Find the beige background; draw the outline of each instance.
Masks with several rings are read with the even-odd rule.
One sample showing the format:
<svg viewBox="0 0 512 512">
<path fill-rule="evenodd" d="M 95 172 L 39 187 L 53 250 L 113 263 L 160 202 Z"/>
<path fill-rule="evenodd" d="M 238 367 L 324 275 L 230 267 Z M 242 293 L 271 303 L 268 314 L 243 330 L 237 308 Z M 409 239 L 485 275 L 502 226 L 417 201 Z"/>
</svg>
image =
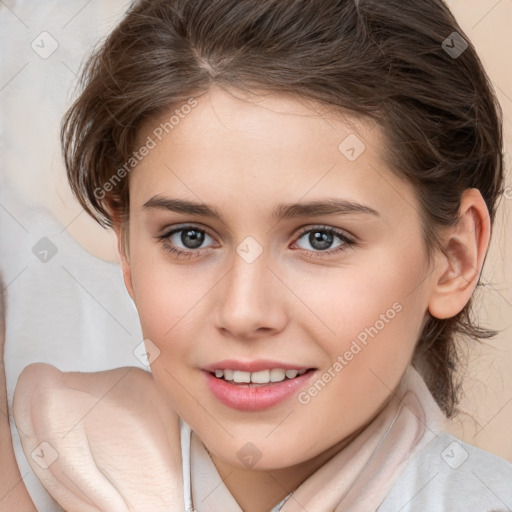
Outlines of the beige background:
<svg viewBox="0 0 512 512">
<path fill-rule="evenodd" d="M 480 294 L 479 307 L 479 317 L 482 323 L 502 331 L 492 342 L 487 341 L 484 346 L 476 346 L 472 343 L 468 356 L 469 362 L 464 384 L 465 396 L 459 407 L 467 413 L 460 415 L 452 425 L 452 432 L 470 443 L 500 455 L 512 461 L 512 261 L 512 231 L 510 227 L 512 208 L 512 189 L 511 187 L 502 201 L 494 231 L 492 245 L 483 273 L 483 281 L 486 285 Z M 475 45 L 493 83 L 504 112 L 505 132 L 505 148 L 507 172 L 507 186 L 512 187 L 511 168 L 512 128 L 512 40 L 510 28 L 512 24 L 512 0 L 449 0 L 448 3 L 463 29 Z"/>
</svg>

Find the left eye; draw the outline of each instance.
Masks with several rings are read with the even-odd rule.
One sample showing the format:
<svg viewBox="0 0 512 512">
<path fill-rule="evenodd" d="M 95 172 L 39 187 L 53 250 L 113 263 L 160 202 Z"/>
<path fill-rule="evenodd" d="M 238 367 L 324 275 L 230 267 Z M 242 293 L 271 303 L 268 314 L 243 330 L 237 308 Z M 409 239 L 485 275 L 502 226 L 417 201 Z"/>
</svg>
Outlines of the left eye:
<svg viewBox="0 0 512 512">
<path fill-rule="evenodd" d="M 300 248 L 316 252 L 326 251 L 329 249 L 335 249 L 342 250 L 345 246 L 354 243 L 342 233 L 332 228 L 314 228 L 304 232 L 302 234 L 297 240 L 297 244 Z M 299 243 L 300 239 L 305 239 L 312 249 L 308 247 L 302 247 Z M 339 243 L 333 246 L 336 240 L 338 239 Z"/>
</svg>

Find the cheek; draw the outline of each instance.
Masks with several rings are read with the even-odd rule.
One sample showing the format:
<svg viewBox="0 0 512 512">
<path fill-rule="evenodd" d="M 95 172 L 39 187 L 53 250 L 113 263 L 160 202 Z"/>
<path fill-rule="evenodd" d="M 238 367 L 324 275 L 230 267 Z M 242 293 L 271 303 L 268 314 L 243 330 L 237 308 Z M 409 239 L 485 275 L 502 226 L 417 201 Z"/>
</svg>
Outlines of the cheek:
<svg viewBox="0 0 512 512">
<path fill-rule="evenodd" d="M 377 265 L 362 265 L 357 267 L 342 269 L 336 273 L 332 273 L 323 280 L 304 282 L 304 286 L 296 285 L 297 296 L 307 297 L 307 304 L 311 310 L 318 313 L 318 317 L 333 334 L 351 338 L 355 337 L 366 328 L 376 325 L 378 331 L 389 330 L 390 326 L 406 324 L 410 327 L 421 322 L 427 302 L 423 285 L 423 274 L 419 266 L 402 266 L 381 257 Z M 408 333 L 402 333 L 403 338 Z M 297 278 L 296 283 L 302 282 Z M 398 314 L 397 309 L 403 310 Z"/>
<path fill-rule="evenodd" d="M 367 377 L 370 370 L 384 378 L 388 374 L 393 382 L 399 376 L 409 362 L 422 327 L 428 302 L 424 268 L 421 264 L 407 264 L 397 254 L 382 253 L 377 261 L 369 261 L 363 265 L 339 270 L 337 274 L 331 273 L 329 279 L 306 283 L 297 291 L 297 295 L 307 297 L 308 308 L 318 314 L 309 331 L 309 337 L 321 343 L 323 350 L 328 356 L 328 365 L 340 360 L 347 378 L 358 380 Z M 299 278 L 294 281 L 300 283 Z"/>
<path fill-rule="evenodd" d="M 131 252 L 130 262 L 132 283 L 134 292 L 134 299 L 139 315 L 144 336 L 161 345 L 165 339 L 173 336 L 175 331 L 182 329 L 187 321 L 187 317 L 193 313 L 193 304 L 199 299 L 201 291 L 197 289 L 197 280 L 190 279 L 180 266 L 172 265 L 165 261 L 165 255 L 159 254 L 160 250 L 132 244 L 135 246 Z"/>
<path fill-rule="evenodd" d="M 373 416 L 399 382 L 411 359 L 421 328 L 424 316 L 425 291 L 421 273 L 417 268 L 401 269 L 396 265 L 385 273 L 366 267 L 365 272 L 353 272 L 351 277 L 334 281 L 328 289 L 327 298 L 325 292 L 311 295 L 311 310 L 324 304 L 322 318 L 336 334 L 330 334 L 316 337 L 317 342 L 321 341 L 323 350 L 328 356 L 325 367 L 320 370 L 319 379 L 326 382 L 325 386 L 317 381 L 299 397 L 299 402 L 305 405 L 304 412 L 315 418 L 324 417 L 326 423 L 338 424 L 340 432 L 349 433 Z M 312 330 L 309 336 L 315 336 Z"/>
<path fill-rule="evenodd" d="M 198 303 L 205 292 L 196 288 L 197 283 L 179 271 L 179 267 L 174 268 L 157 261 L 149 262 L 145 257 L 145 264 L 138 266 L 132 264 L 136 306 L 138 311 L 144 339 L 151 340 L 158 351 L 153 350 L 157 355 L 151 362 L 151 371 L 156 381 L 163 389 L 171 407 L 181 415 L 190 410 L 197 403 L 190 397 L 197 394 L 192 387 L 184 384 L 194 378 L 194 373 L 189 364 L 192 360 L 197 340 L 201 338 L 200 331 L 201 320 L 198 316 Z M 147 347 L 151 354 L 151 349 Z"/>
<path fill-rule="evenodd" d="M 135 302 L 138 312 L 144 338 L 150 340 L 159 349 L 159 356 L 150 367 L 157 379 L 161 376 L 165 381 L 169 377 L 168 372 L 183 377 L 188 376 L 197 362 L 197 353 L 201 348 L 201 342 L 212 338 L 211 312 L 215 302 L 211 300 L 215 293 L 215 284 L 218 280 L 219 273 L 218 269 L 199 269 L 187 264 L 180 265 L 170 262 L 163 250 L 142 249 L 133 253 L 131 260 L 132 278 Z"/>
</svg>

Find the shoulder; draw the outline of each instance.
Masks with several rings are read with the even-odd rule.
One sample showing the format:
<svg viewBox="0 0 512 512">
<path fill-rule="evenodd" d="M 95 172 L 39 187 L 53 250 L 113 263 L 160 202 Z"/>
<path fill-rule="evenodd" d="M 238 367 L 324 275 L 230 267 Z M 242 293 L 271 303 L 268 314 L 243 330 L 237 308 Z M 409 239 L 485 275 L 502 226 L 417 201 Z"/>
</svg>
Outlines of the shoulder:
<svg viewBox="0 0 512 512">
<path fill-rule="evenodd" d="M 152 375 L 137 368 L 128 367 L 94 373 L 62 372 L 50 365 L 38 363 L 27 367 L 19 377 L 14 397 L 13 411 L 26 457 L 37 476 L 62 507 L 77 508 L 83 498 L 75 490 L 84 486 L 95 489 L 95 503 L 102 503 L 101 510 L 125 510 L 127 502 L 137 510 L 165 510 L 169 503 L 182 503 L 182 485 L 179 419 L 155 385 Z"/>
<path fill-rule="evenodd" d="M 512 506 L 512 464 L 501 458 L 464 442 L 445 432 L 440 432 L 428 446 L 408 463 L 378 512 L 385 512 L 399 510 L 403 512 L 425 512 L 433 510 L 437 512 L 465 512 L 469 510 L 477 512 L 485 512 L 510 510 Z"/>
<path fill-rule="evenodd" d="M 163 419 L 171 423 L 178 419 L 157 388 L 151 374 L 135 367 L 126 367 L 96 372 L 62 372 L 51 365 L 43 363 L 33 363 L 25 368 L 19 376 L 15 390 L 13 402 L 13 411 L 16 418 L 37 417 L 37 413 L 56 411 L 64 407 L 68 413 L 88 403 L 93 402 L 112 407 L 112 410 L 122 411 L 135 416 L 143 412 L 156 411 L 163 415 Z"/>
<path fill-rule="evenodd" d="M 33 384 L 37 384 L 36 388 L 59 387 L 65 388 L 73 386 L 93 394 L 100 392 L 106 383 L 118 381 L 122 387 L 128 382 L 132 382 L 136 381 L 142 384 L 149 383 L 152 379 L 151 374 L 135 367 L 123 367 L 104 371 L 92 372 L 62 372 L 50 364 L 37 362 L 39 363 L 33 363 L 24 368 L 18 379 L 16 390 L 18 394 L 31 390 Z"/>
</svg>

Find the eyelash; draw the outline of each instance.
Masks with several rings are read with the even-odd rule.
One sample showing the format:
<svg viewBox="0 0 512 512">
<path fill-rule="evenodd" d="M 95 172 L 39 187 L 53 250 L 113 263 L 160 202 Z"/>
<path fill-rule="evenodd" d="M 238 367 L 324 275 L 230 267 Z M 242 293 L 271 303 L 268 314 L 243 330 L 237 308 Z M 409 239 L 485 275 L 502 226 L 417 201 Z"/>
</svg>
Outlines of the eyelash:
<svg viewBox="0 0 512 512">
<path fill-rule="evenodd" d="M 325 255 L 331 256 L 342 252 L 346 250 L 351 246 L 355 245 L 356 242 L 347 237 L 343 232 L 335 228 L 319 225 L 317 226 L 303 228 L 297 236 L 297 241 L 306 234 L 312 232 L 321 232 L 331 234 L 339 238 L 343 242 L 339 246 L 332 250 L 320 251 L 312 251 L 304 249 L 298 249 L 307 252 L 314 258 L 321 258 Z M 213 238 L 205 229 L 192 225 L 187 225 L 176 229 L 174 229 L 162 235 L 155 237 L 163 243 L 165 250 L 174 255 L 180 259 L 189 259 L 193 257 L 199 257 L 208 248 L 195 250 L 193 249 L 183 250 L 177 248 L 169 243 L 169 239 L 172 235 L 188 230 L 193 230 L 204 233 Z"/>
</svg>

